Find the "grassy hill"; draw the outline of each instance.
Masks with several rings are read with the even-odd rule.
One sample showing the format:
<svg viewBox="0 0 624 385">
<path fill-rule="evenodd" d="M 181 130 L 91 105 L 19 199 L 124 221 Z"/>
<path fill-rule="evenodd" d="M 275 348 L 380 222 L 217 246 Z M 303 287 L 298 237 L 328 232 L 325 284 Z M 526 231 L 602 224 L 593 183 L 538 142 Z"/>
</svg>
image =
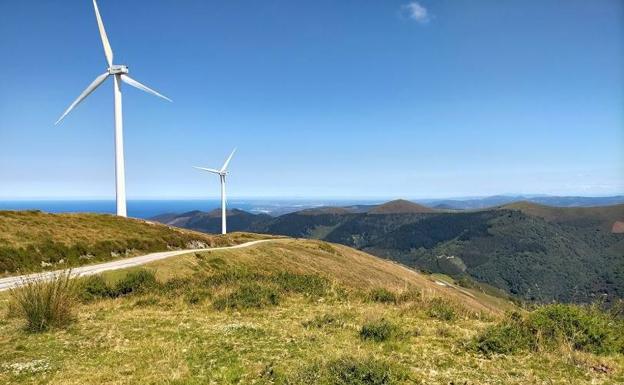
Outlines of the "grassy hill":
<svg viewBox="0 0 624 385">
<path fill-rule="evenodd" d="M 596 354 L 581 349 L 553 348 L 494 354 L 484 354 L 482 339 L 493 334 L 504 319 L 502 311 L 514 307 L 501 299 L 456 286 L 446 277 L 419 274 L 396 264 L 347 247 L 313 240 L 281 239 L 243 249 L 208 251 L 157 261 L 143 268 L 110 272 L 99 278 L 91 278 L 80 285 L 81 302 L 74 312 L 74 321 L 62 329 L 54 328 L 42 333 L 25 332 L 22 320 L 10 316 L 0 319 L 0 383 L 23 384 L 47 383 L 54 384 L 114 383 L 135 384 L 227 384 L 334 385 L 482 384 L 573 383 L 615 384 L 624 380 L 624 357 L 618 353 Z M 10 314 L 6 295 L 0 295 L 0 314 Z"/>
<path fill-rule="evenodd" d="M 168 226 L 159 223 L 100 214 L 50 214 L 37 211 L 0 211 L 0 275 L 64 268 L 151 252 L 173 249 L 198 248 L 220 245 L 229 245 L 259 238 L 259 235 L 243 234 L 230 234 L 226 236 L 210 235 Z"/>
<path fill-rule="evenodd" d="M 508 204 L 491 209 L 458 211 L 429 209 L 411 202 L 398 200 L 358 210 L 350 208 L 327 208 L 308 210 L 283 215 L 249 229 L 255 232 L 319 239 L 351 246 L 411 266 L 452 275 L 469 285 L 478 284 L 485 288 L 496 287 L 523 299 L 544 302 L 554 301 L 585 302 L 606 299 L 624 298 L 624 205 L 597 207 L 552 207 L 525 201 Z"/>
</svg>

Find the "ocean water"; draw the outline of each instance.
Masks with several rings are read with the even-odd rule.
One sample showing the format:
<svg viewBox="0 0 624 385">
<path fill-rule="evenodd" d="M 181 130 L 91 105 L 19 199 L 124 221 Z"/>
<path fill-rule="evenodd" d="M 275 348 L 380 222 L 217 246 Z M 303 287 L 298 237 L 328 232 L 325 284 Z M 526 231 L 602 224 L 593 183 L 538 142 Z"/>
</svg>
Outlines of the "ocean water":
<svg viewBox="0 0 624 385">
<path fill-rule="evenodd" d="M 236 208 L 257 214 L 264 213 L 275 216 L 312 207 L 329 206 L 343 206 L 359 204 L 372 204 L 379 203 L 379 201 L 363 200 L 350 200 L 276 199 L 251 200 L 237 199 L 228 200 L 228 208 Z M 115 201 L 111 200 L 7 200 L 0 202 L 0 210 L 38 210 L 54 213 L 89 212 L 96 213 L 115 213 Z M 220 200 L 128 200 L 127 204 L 129 217 L 148 219 L 164 213 L 182 213 L 195 210 L 209 211 L 220 207 Z"/>
</svg>

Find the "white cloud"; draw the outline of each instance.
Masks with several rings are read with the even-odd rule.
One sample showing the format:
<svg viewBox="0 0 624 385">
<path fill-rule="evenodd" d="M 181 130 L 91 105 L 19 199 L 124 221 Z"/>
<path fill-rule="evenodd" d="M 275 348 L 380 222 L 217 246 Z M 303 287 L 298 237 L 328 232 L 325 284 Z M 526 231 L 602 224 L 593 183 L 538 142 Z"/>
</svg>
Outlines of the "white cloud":
<svg viewBox="0 0 624 385">
<path fill-rule="evenodd" d="M 427 9 L 419 3 L 415 1 L 410 2 L 410 3 L 403 5 L 402 9 L 410 19 L 414 20 L 419 23 L 423 24 L 429 22 L 429 14 Z"/>
</svg>

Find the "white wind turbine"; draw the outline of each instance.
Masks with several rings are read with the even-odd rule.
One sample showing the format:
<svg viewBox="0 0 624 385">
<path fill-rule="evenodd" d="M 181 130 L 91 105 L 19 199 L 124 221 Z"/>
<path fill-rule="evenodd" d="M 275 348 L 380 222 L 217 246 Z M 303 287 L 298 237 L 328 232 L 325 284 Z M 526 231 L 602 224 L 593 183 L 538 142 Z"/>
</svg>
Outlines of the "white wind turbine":
<svg viewBox="0 0 624 385">
<path fill-rule="evenodd" d="M 225 187 L 226 181 L 226 177 L 228 173 L 227 167 L 235 152 L 236 147 L 231 153 L 224 163 L 220 170 L 210 168 L 198 167 L 194 168 L 210 172 L 219 175 L 220 179 L 221 187 L 221 205 L 222 227 L 222 234 L 226 234 L 226 191 Z"/>
<path fill-rule="evenodd" d="M 128 67 L 125 65 L 113 65 L 113 52 L 109 43 L 96 1 L 97 0 L 93 0 L 94 9 L 108 67 L 106 72 L 98 76 L 80 95 L 67 109 L 57 121 L 56 126 L 71 111 L 105 81 L 109 76 L 113 76 L 114 102 L 115 132 L 115 160 L 116 182 L 116 211 L 118 216 L 127 217 L 125 183 L 125 174 L 123 144 L 122 98 L 121 89 L 121 83 L 122 81 L 145 92 L 155 95 L 171 102 L 171 100 L 150 88 L 129 77 L 128 75 Z"/>
</svg>

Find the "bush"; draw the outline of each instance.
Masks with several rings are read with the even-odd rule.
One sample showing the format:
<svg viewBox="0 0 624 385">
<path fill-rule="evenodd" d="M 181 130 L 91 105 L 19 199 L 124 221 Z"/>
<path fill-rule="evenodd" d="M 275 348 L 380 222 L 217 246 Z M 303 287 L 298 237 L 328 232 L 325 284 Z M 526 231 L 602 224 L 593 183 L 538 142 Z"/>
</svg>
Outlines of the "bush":
<svg viewBox="0 0 624 385">
<path fill-rule="evenodd" d="M 366 340 L 371 340 L 377 342 L 382 342 L 390 339 L 398 335 L 399 331 L 398 326 L 384 319 L 379 320 L 371 321 L 364 324 L 360 330 L 359 335 L 361 339 Z"/>
<path fill-rule="evenodd" d="M 480 351 L 486 354 L 496 353 L 505 354 L 511 354 L 519 351 L 545 349 L 552 350 L 562 345 L 571 346 L 573 349 L 597 354 L 624 353 L 624 339 L 621 334 L 624 329 L 624 323 L 608 313 L 600 311 L 596 306 L 588 307 L 564 304 L 554 304 L 540 307 L 527 315 L 516 313 L 509 314 L 502 322 L 487 329 L 474 341 L 474 346 Z"/>
<path fill-rule="evenodd" d="M 80 299 L 86 302 L 94 299 L 103 298 L 111 296 L 111 290 L 107 283 L 102 276 L 98 275 L 94 275 L 86 278 L 82 279 L 79 286 L 80 288 Z"/>
<path fill-rule="evenodd" d="M 140 270 L 130 272 L 120 280 L 116 284 L 112 291 L 111 296 L 115 297 L 130 294 L 130 293 L 143 292 L 150 288 L 157 286 L 157 283 L 154 272 L 149 270 L 142 269 Z"/>
<path fill-rule="evenodd" d="M 10 291 L 11 301 L 12 308 L 16 310 L 19 316 L 25 319 L 26 323 L 25 327 L 28 331 L 35 332 L 42 332 L 54 327 L 63 327 L 69 324 L 73 318 L 72 313 L 75 302 L 76 289 L 73 282 L 70 278 L 70 270 L 54 276 L 51 280 L 40 279 L 36 280 L 26 281 L 23 286 Z"/>
<path fill-rule="evenodd" d="M 494 353 L 503 354 L 512 354 L 518 351 L 533 350 L 536 348 L 535 341 L 529 325 L 521 314 L 515 312 L 508 315 L 506 321 L 488 328 L 480 335 L 475 340 L 473 344 L 474 348 L 484 354 L 489 355 Z"/>
<path fill-rule="evenodd" d="M 324 363 L 316 363 L 309 365 L 295 373 L 282 378 L 273 372 L 268 375 L 273 378 L 274 383 L 282 385 L 392 385 L 397 384 L 408 377 L 407 372 L 401 367 L 392 364 L 388 362 L 372 358 L 358 358 L 346 356 Z"/>
<path fill-rule="evenodd" d="M 372 289 L 369 293 L 367 297 L 370 301 L 374 302 L 383 303 L 397 303 L 397 295 L 393 292 L 381 287 Z"/>
<path fill-rule="evenodd" d="M 455 310 L 452 304 L 445 300 L 441 298 L 433 298 L 428 304 L 427 313 L 430 317 L 445 321 L 450 321 L 456 318 L 456 314 Z"/>
<path fill-rule="evenodd" d="M 277 305 L 279 302 L 279 293 L 272 288 L 252 283 L 250 284 L 243 284 L 227 295 L 217 298 L 213 303 L 214 308 L 218 310 L 233 309 L 238 309 L 261 308 L 272 305 Z"/>
<path fill-rule="evenodd" d="M 599 354 L 612 353 L 619 351 L 622 347 L 617 345 L 620 334 L 624 332 L 624 325 L 595 307 L 585 307 L 562 304 L 556 304 L 542 307 L 531 313 L 528 320 L 535 333 L 538 344 L 542 346 L 553 347 L 562 343 L 570 344 L 575 349 Z"/>
</svg>

